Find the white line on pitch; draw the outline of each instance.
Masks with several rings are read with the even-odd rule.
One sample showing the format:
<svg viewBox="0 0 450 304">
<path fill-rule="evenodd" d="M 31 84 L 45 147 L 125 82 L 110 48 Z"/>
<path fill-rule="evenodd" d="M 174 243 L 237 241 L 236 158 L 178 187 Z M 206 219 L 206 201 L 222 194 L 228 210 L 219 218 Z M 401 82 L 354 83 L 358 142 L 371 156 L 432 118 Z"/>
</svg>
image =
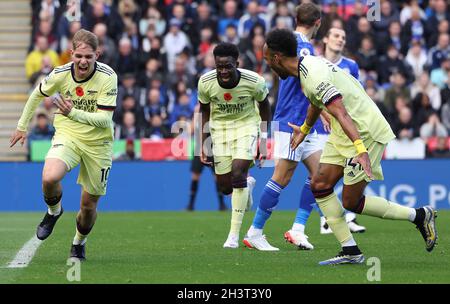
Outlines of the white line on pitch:
<svg viewBox="0 0 450 304">
<path fill-rule="evenodd" d="M 40 245 L 42 244 L 42 241 L 36 238 L 38 237 L 34 236 L 18 251 L 18 252 L 13 260 L 7 264 L 7 268 L 24 268 L 28 266 Z"/>
</svg>

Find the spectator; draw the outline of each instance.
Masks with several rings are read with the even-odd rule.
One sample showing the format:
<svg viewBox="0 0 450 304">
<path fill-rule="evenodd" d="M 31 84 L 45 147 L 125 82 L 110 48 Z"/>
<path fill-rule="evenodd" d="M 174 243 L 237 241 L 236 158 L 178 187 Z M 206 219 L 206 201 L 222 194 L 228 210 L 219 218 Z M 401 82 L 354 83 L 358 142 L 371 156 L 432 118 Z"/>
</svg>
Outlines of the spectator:
<svg viewBox="0 0 450 304">
<path fill-rule="evenodd" d="M 230 24 L 226 27 L 225 34 L 221 36 L 221 41 L 224 42 L 231 43 L 237 45 L 240 43 L 240 39 L 237 33 L 237 27 L 232 24 Z"/>
<path fill-rule="evenodd" d="M 448 137 L 440 136 L 437 139 L 437 145 L 435 149 L 429 153 L 429 157 L 434 158 L 450 158 L 450 151 L 448 143 Z"/>
<path fill-rule="evenodd" d="M 361 45 L 362 38 L 366 36 L 370 36 L 372 39 L 372 41 L 376 41 L 374 38 L 375 36 L 370 23 L 365 16 L 363 16 L 359 18 L 356 29 L 348 32 L 347 38 L 347 42 L 346 44 L 349 51 L 353 54 L 355 54 L 360 47 Z"/>
<path fill-rule="evenodd" d="M 35 33 L 32 34 L 33 40 L 34 41 L 38 41 L 36 40 L 40 37 L 44 37 L 47 39 L 48 45 L 49 48 L 55 51 L 58 51 L 58 40 L 57 36 L 53 33 L 52 28 L 51 21 L 49 20 L 43 19 L 45 20 L 40 20 L 39 23 L 38 27 Z M 31 47 L 34 45 L 32 43 Z"/>
<path fill-rule="evenodd" d="M 366 16 L 366 13 L 367 9 L 365 5 L 362 1 L 358 0 L 354 2 L 353 11 L 350 16 L 347 20 L 345 25 L 345 29 L 348 34 L 350 33 L 354 33 L 357 31 L 359 19 Z"/>
<path fill-rule="evenodd" d="M 126 145 L 125 152 L 119 155 L 115 160 L 118 161 L 132 161 L 137 159 L 136 156 L 136 154 L 134 146 L 134 140 L 132 139 L 127 139 L 126 141 Z"/>
<path fill-rule="evenodd" d="M 100 55 L 98 61 L 105 63 L 111 67 L 115 70 L 117 69 L 117 49 L 115 43 L 107 34 L 107 25 L 104 23 L 97 23 L 93 29 L 93 33 L 97 36 L 99 41 Z"/>
<path fill-rule="evenodd" d="M 450 71 L 448 72 L 447 73 L 447 79 L 445 87 L 441 91 L 442 100 L 443 104 L 441 110 L 441 118 L 442 122 L 446 127 L 449 132 L 450 132 Z"/>
<path fill-rule="evenodd" d="M 379 20 L 375 20 L 371 23 L 376 35 L 378 41 L 382 41 L 385 37 L 385 36 L 388 31 L 388 29 L 393 22 L 399 22 L 399 14 L 395 6 L 392 6 L 391 1 L 382 1 L 380 7 L 381 8 L 380 12 L 380 16 Z"/>
<path fill-rule="evenodd" d="M 226 0 L 224 4 L 223 9 L 224 15 L 220 17 L 219 21 L 218 22 L 218 35 L 222 37 L 225 33 L 226 28 L 230 25 L 232 25 L 237 29 L 239 25 L 239 20 L 237 12 L 237 4 L 235 0 Z"/>
<path fill-rule="evenodd" d="M 411 17 L 412 13 L 413 10 L 417 8 L 418 9 L 420 18 L 426 20 L 427 17 L 426 17 L 425 13 L 419 5 L 417 0 L 406 0 L 403 8 L 400 13 L 400 21 L 403 26 Z"/>
<path fill-rule="evenodd" d="M 124 75 L 128 73 L 137 74 L 138 69 L 138 61 L 137 54 L 132 48 L 131 40 L 126 37 L 122 37 L 119 42 L 119 49 L 118 47 L 119 54 L 115 65 L 119 80 L 120 81 L 122 80 Z"/>
<path fill-rule="evenodd" d="M 412 44 L 406 56 L 405 61 L 411 68 L 414 75 L 416 79 L 423 73 L 427 63 L 427 57 L 426 52 L 422 45 L 420 41 L 415 40 L 410 43 Z"/>
<path fill-rule="evenodd" d="M 163 121 L 166 121 L 168 114 L 167 116 L 167 111 L 165 105 L 165 101 L 162 97 L 160 92 L 158 89 L 154 88 L 154 89 L 149 90 L 148 94 L 147 103 L 144 107 L 143 109 L 145 121 L 148 123 L 151 123 L 151 118 L 156 115 L 160 116 Z"/>
<path fill-rule="evenodd" d="M 265 20 L 266 16 L 260 13 L 259 12 L 259 5 L 258 1 L 253 0 L 248 3 L 246 10 L 246 12 L 239 20 L 238 33 L 241 38 L 247 38 L 254 26 L 259 25 L 263 27 L 265 33 L 268 27 Z"/>
<path fill-rule="evenodd" d="M 330 3 L 328 11 L 322 14 L 321 23 L 321 25 L 317 33 L 317 38 L 318 40 L 322 40 L 326 35 L 328 31 L 331 27 L 332 22 L 337 19 L 341 19 L 341 18 L 338 13 L 338 4 L 334 1 Z"/>
<path fill-rule="evenodd" d="M 428 64 L 431 70 L 438 68 L 441 66 L 441 62 L 446 58 L 450 56 L 449 34 L 447 33 L 443 33 L 439 35 L 437 45 L 431 48 L 428 53 Z"/>
<path fill-rule="evenodd" d="M 403 32 L 403 43 L 402 54 L 406 54 L 407 47 L 409 42 L 414 40 L 415 41 L 421 41 L 419 42 L 425 46 L 426 42 L 425 38 L 429 37 L 430 33 L 427 25 L 425 19 L 422 19 L 420 15 L 420 10 L 418 6 L 413 6 L 411 13 L 411 17 L 404 25 L 402 30 Z"/>
<path fill-rule="evenodd" d="M 25 63 L 26 75 L 29 81 L 31 81 L 31 76 L 35 73 L 40 71 L 42 67 L 42 63 L 43 57 L 49 57 L 51 61 L 53 67 L 59 66 L 59 57 L 57 53 L 53 50 L 48 48 L 47 37 L 41 36 L 37 38 L 35 49 L 27 55 Z"/>
<path fill-rule="evenodd" d="M 55 130 L 49 121 L 49 120 L 46 114 L 42 112 L 41 112 L 37 114 L 36 119 L 36 125 L 33 127 L 28 136 L 28 150 L 31 151 L 31 144 L 33 141 L 40 140 L 51 140 L 55 132 Z"/>
<path fill-rule="evenodd" d="M 430 78 L 431 82 L 435 85 L 440 89 L 443 89 L 446 85 L 446 84 L 448 77 L 448 73 L 450 70 L 450 57 L 446 57 L 441 63 L 441 67 L 437 69 L 432 70 L 431 73 Z"/>
<path fill-rule="evenodd" d="M 420 137 L 425 141 L 426 141 L 431 137 L 447 137 L 448 135 L 447 131 L 445 127 L 440 121 L 439 117 L 436 113 L 432 113 L 428 118 L 427 122 L 420 127 Z"/>
<path fill-rule="evenodd" d="M 390 24 L 386 35 L 377 35 L 377 50 L 379 55 L 386 54 L 390 45 L 393 45 L 401 55 L 398 57 L 402 58 L 407 54 L 409 40 L 406 40 L 406 36 L 402 34 L 400 22 L 396 21 L 390 22 Z"/>
<path fill-rule="evenodd" d="M 441 97 L 439 88 L 434 85 L 430 82 L 429 76 L 427 72 L 423 72 L 411 87 L 411 97 L 413 98 L 420 92 L 428 95 L 432 107 L 435 111 L 439 111 L 441 104 Z"/>
<path fill-rule="evenodd" d="M 363 75 L 365 75 L 368 73 L 377 71 L 378 65 L 378 60 L 376 51 L 371 37 L 369 36 L 362 37 L 361 46 L 358 50 L 355 55 L 355 59 Z"/>
<path fill-rule="evenodd" d="M 76 32 L 82 28 L 82 26 L 81 22 L 77 21 L 73 21 L 69 23 L 68 24 L 68 30 L 66 31 L 61 29 L 60 33 L 58 33 L 58 50 L 59 52 L 63 52 L 67 50 L 71 50 L 72 46 L 71 45 L 72 38 Z M 71 61 L 70 55 L 69 57 L 67 62 Z"/>
<path fill-rule="evenodd" d="M 418 126 L 420 126 L 425 123 L 427 122 L 429 116 L 435 113 L 436 111 L 432 108 L 428 94 L 424 93 L 418 93 L 412 101 L 412 107 L 414 119 Z"/>
<path fill-rule="evenodd" d="M 170 138 L 171 134 L 167 127 L 163 125 L 163 121 L 161 117 L 157 115 L 153 115 L 155 116 L 152 116 L 151 120 L 146 130 L 145 138 L 146 137 L 147 138 L 154 139 L 158 140 L 156 139 Z"/>
<path fill-rule="evenodd" d="M 285 2 L 278 2 L 276 5 L 276 13 L 270 20 L 271 28 L 283 28 L 287 29 L 294 30 L 296 25 L 295 22 L 295 18 L 291 15 L 288 6 L 289 5 Z"/>
<path fill-rule="evenodd" d="M 167 53 L 168 69 L 171 74 L 175 69 L 175 63 L 177 55 L 186 47 L 190 47 L 190 43 L 189 39 L 185 33 L 180 30 L 181 22 L 177 19 L 173 18 L 170 22 L 169 31 L 164 38 L 164 47 Z"/>
<path fill-rule="evenodd" d="M 368 95 L 374 102 L 376 104 L 380 111 L 391 126 L 391 117 L 390 113 L 384 104 L 380 99 L 376 91 L 373 87 L 369 87 L 371 88 L 366 89 L 366 91 Z"/>
<path fill-rule="evenodd" d="M 177 104 L 175 104 L 175 105 L 172 112 L 171 113 L 170 121 L 170 125 L 177 121 L 180 116 L 185 116 L 189 118 L 193 116 L 193 112 L 192 108 L 190 104 L 190 99 L 188 95 L 184 93 L 184 94 L 179 95 Z"/>
<path fill-rule="evenodd" d="M 134 1 L 135 0 L 119 0 L 118 7 L 118 12 L 122 19 L 126 24 L 127 21 L 125 20 L 127 20 L 131 21 L 136 24 L 138 22 L 139 18 L 138 8 Z"/>
<path fill-rule="evenodd" d="M 449 22 L 447 19 L 442 19 L 444 20 L 439 21 L 438 27 L 438 31 L 436 32 L 431 32 L 430 35 L 427 40 L 427 44 L 428 48 L 430 48 L 438 44 L 438 39 L 441 34 L 450 33 Z"/>
<path fill-rule="evenodd" d="M 261 75 L 265 72 L 267 72 L 268 68 L 263 56 L 263 47 L 265 43 L 265 39 L 263 35 L 255 35 L 252 40 L 252 48 L 248 49 L 244 54 L 244 61 L 243 68 L 251 70 Z"/>
<path fill-rule="evenodd" d="M 411 140 L 419 135 L 416 124 L 414 122 L 411 109 L 408 107 L 403 107 L 400 111 L 394 122 L 393 129 L 394 133 L 399 140 L 408 139 L 406 140 Z"/>
<path fill-rule="evenodd" d="M 116 104 L 117 108 L 121 108 L 124 99 L 128 96 L 132 96 L 139 105 L 145 104 L 145 98 L 142 98 L 143 90 L 141 86 L 137 83 L 135 74 L 130 73 L 124 74 L 121 82 L 118 87 L 117 101 Z"/>
<path fill-rule="evenodd" d="M 390 78 L 390 82 L 391 86 L 386 91 L 384 99 L 384 103 L 389 111 L 393 114 L 396 99 L 399 95 L 403 97 L 408 104 L 410 100 L 410 92 L 409 88 L 404 84 L 406 84 L 406 80 L 403 74 L 397 71 L 395 71 Z"/>
<path fill-rule="evenodd" d="M 140 40 L 137 25 L 131 18 L 128 18 L 124 19 L 125 30 L 122 34 L 121 37 L 126 37 L 131 40 L 130 41 L 132 46 L 133 51 L 138 52 L 140 47 Z"/>
<path fill-rule="evenodd" d="M 43 56 L 40 70 L 32 74 L 29 80 L 29 81 L 32 85 L 34 87 L 41 82 L 41 80 L 47 76 L 53 69 L 54 67 L 49 56 Z"/>
<path fill-rule="evenodd" d="M 167 24 L 166 20 L 162 17 L 161 13 L 157 8 L 150 6 L 146 11 L 146 15 L 142 18 L 139 21 L 139 32 L 141 36 L 145 36 L 147 32 L 147 31 L 150 27 L 154 31 L 157 36 L 161 36 L 165 33 Z"/>
<path fill-rule="evenodd" d="M 161 64 L 158 60 L 154 58 L 150 58 L 146 63 L 145 65 L 145 69 L 144 71 L 140 73 L 139 80 L 138 82 L 140 86 L 148 89 L 150 85 L 150 81 L 154 78 L 157 77 L 161 79 L 164 79 L 164 75 L 161 71 Z"/>
<path fill-rule="evenodd" d="M 378 77 L 378 82 L 382 85 L 386 85 L 389 81 L 390 78 L 393 73 L 400 73 L 404 76 L 406 83 L 410 83 L 412 80 L 412 72 L 410 67 L 406 65 L 406 63 L 400 58 L 399 53 L 397 49 L 394 45 L 388 45 L 387 55 L 380 58 L 377 71 Z"/>
<path fill-rule="evenodd" d="M 115 134 L 115 139 L 130 139 L 132 140 L 141 138 L 141 131 L 139 126 L 137 125 L 136 120 L 134 113 L 130 111 L 127 111 L 123 113 L 121 123 L 116 125 Z"/>
<path fill-rule="evenodd" d="M 438 31 L 438 27 L 439 21 L 444 20 L 450 21 L 450 15 L 447 9 L 447 4 L 445 0 L 435 0 L 434 3 L 435 1 L 433 8 L 433 13 L 430 17 L 429 15 L 427 22 L 428 22 L 428 27 L 430 28 L 430 32 L 436 32 Z"/>
<path fill-rule="evenodd" d="M 36 123 L 35 125 L 30 132 L 29 136 L 28 134 L 28 139 L 30 142 L 34 140 L 51 140 L 55 132 L 55 130 L 50 121 L 46 113 L 42 111 L 40 111 L 36 116 Z"/>
<path fill-rule="evenodd" d="M 142 125 L 144 121 L 144 117 L 142 108 L 140 106 L 132 95 L 125 95 L 122 102 L 120 107 L 115 111 L 113 117 L 113 121 L 117 124 L 123 124 L 124 120 L 124 117 L 125 113 L 129 112 L 133 113 L 133 125 L 137 125 L 136 126 L 139 130 Z"/>
<path fill-rule="evenodd" d="M 96 23 L 106 23 L 108 30 L 108 34 L 114 41 L 118 42 L 122 33 L 123 33 L 124 27 L 123 19 L 119 14 L 114 6 L 107 5 L 105 0 L 93 0 L 89 6 L 87 7 L 85 16 L 82 19 L 83 28 L 85 28 L 92 31 Z"/>
<path fill-rule="evenodd" d="M 188 88 L 194 88 L 195 84 L 194 78 L 195 79 L 194 75 L 192 74 L 187 70 L 186 63 L 185 59 L 181 58 L 182 57 L 177 57 L 175 61 L 175 67 L 173 71 L 168 75 L 167 79 L 167 83 L 169 86 L 169 88 L 175 88 L 176 86 L 179 82 L 183 82 Z"/>
<path fill-rule="evenodd" d="M 209 28 L 211 31 L 211 40 L 215 42 L 218 38 L 217 32 L 218 22 L 217 16 L 211 14 L 211 8 L 207 2 L 202 1 L 197 7 L 197 16 L 195 22 L 194 28 L 196 33 L 201 33 L 202 29 Z M 198 35 L 194 35 L 196 39 L 192 41 L 192 45 L 199 45 Z"/>
</svg>

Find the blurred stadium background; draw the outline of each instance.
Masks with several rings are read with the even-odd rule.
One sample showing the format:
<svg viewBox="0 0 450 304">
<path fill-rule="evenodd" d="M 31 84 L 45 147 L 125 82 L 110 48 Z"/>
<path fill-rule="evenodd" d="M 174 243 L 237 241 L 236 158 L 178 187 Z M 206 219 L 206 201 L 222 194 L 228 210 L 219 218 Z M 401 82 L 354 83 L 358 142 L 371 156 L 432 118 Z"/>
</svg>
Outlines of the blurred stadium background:
<svg viewBox="0 0 450 304">
<path fill-rule="evenodd" d="M 213 48 L 218 41 L 228 41 L 238 44 L 241 52 L 240 66 L 257 72 L 267 79 L 272 107 L 276 107 L 277 81 L 261 57 L 265 33 L 273 27 L 293 28 L 295 7 L 300 1 L 270 0 L 251 1 L 137 0 L 103 0 L 81 1 L 81 22 L 69 22 L 66 15 L 66 1 L 50 0 L 0 0 L 0 182 L 3 186 L 1 211 L 43 210 L 40 187 L 42 166 L 53 132 L 52 122 L 54 109 L 50 99 L 44 99 L 30 128 L 29 140 L 24 147 L 9 148 L 8 140 L 15 127 L 28 95 L 34 86 L 55 67 L 70 61 L 70 43 L 72 35 L 80 28 L 88 29 L 99 35 L 101 52 L 100 61 L 112 66 L 119 76 L 118 106 L 114 115 L 115 128 L 114 161 L 107 194 L 100 204 L 102 210 L 183 210 L 189 198 L 190 164 L 193 149 L 189 132 L 179 133 L 179 128 L 171 129 L 174 122 L 188 130 L 196 103 L 196 83 L 200 75 L 214 67 Z M 323 7 L 322 27 L 314 43 L 316 54 L 321 54 L 323 46 L 321 39 L 331 26 L 344 28 L 347 33 L 346 56 L 354 59 L 360 66 L 360 81 L 390 123 L 398 138 L 387 147 L 384 164 L 386 181 L 372 184 L 370 190 L 400 203 L 412 206 L 430 203 L 439 209 L 450 208 L 450 73 L 449 4 L 443 0 L 378 1 L 314 1 Z M 217 204 L 211 171 L 205 170 L 201 180 L 196 210 L 216 210 Z M 306 172 L 300 169 L 283 197 L 280 209 L 295 209 Z M 65 206 L 68 210 L 78 210 L 79 187 L 75 183 L 77 172 L 71 172 L 64 182 Z M 257 203 L 261 189 L 273 171 L 269 166 L 262 169 L 251 169 L 258 182 L 254 195 Z M 377 21 L 368 21 L 368 11 L 374 2 L 379 6 L 381 18 Z"/>
</svg>

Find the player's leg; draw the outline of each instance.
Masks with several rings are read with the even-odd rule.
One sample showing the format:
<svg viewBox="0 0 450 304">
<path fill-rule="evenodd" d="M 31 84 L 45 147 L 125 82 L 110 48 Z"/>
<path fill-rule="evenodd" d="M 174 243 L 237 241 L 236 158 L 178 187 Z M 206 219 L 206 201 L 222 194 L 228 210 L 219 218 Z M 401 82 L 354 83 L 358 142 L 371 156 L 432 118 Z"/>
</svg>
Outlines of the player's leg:
<svg viewBox="0 0 450 304">
<path fill-rule="evenodd" d="M 100 146 L 88 146 L 82 143 L 77 143 L 83 152 L 80 164 L 80 171 L 77 182 L 82 188 L 80 207 L 76 220 L 76 231 L 71 248 L 70 257 L 77 258 L 81 260 L 85 260 L 85 245 L 87 238 L 93 227 L 96 221 L 97 215 L 97 206 L 99 198 L 106 194 L 107 184 L 111 169 L 112 163 L 112 142 L 107 142 Z"/>
<path fill-rule="evenodd" d="M 308 237 L 305 233 L 305 229 L 306 223 L 316 202 L 310 187 L 311 176 L 315 175 L 317 173 L 321 152 L 321 150 L 317 150 L 316 145 L 310 145 L 310 147 L 308 142 L 303 152 L 302 160 L 308 171 L 309 175 L 302 189 L 299 205 L 294 222 L 291 229 L 284 234 L 286 240 L 295 245 L 300 249 L 311 250 L 315 247 L 308 241 Z M 309 141 L 314 140 L 308 137 Z"/>
<path fill-rule="evenodd" d="M 37 228 L 36 233 L 38 239 L 45 240 L 52 232 L 56 222 L 62 214 L 63 210 L 61 205 L 62 191 L 61 181 L 64 177 L 68 169 L 66 163 L 59 159 L 53 158 L 47 158 L 45 161 L 42 177 L 42 184 L 44 199 L 48 209 L 43 219 Z"/>
<path fill-rule="evenodd" d="M 93 195 L 89 193 L 83 189 L 81 196 L 80 209 L 77 215 L 76 220 L 76 232 L 72 244 L 70 256 L 81 260 L 85 260 L 85 245 L 87 238 L 93 227 L 96 221 L 97 215 L 97 205 L 101 195 Z"/>
<path fill-rule="evenodd" d="M 279 203 L 279 197 L 284 187 L 288 185 L 293 175 L 298 163 L 294 161 L 285 159 L 279 159 L 275 166 L 274 172 L 271 178 L 264 187 L 260 200 L 252 225 L 247 234 L 250 237 L 262 235 L 263 229 L 267 221 L 270 217 L 273 211 Z"/>
<path fill-rule="evenodd" d="M 79 151 L 72 141 L 67 138 L 55 135 L 52 141 L 52 145 L 47 154 L 42 175 L 42 184 L 44 199 L 48 207 L 48 210 L 40 224 L 38 225 L 36 233 L 38 239 L 45 240 L 52 232 L 57 220 L 60 218 L 63 213 L 63 209 L 61 205 L 62 191 L 61 181 L 64 177 L 66 173 L 76 166 L 77 166 L 80 160 Z"/>
<path fill-rule="evenodd" d="M 313 177 L 311 185 L 313 193 L 319 207 L 325 216 L 328 224 L 342 247 L 342 251 L 336 256 L 330 259 L 320 262 L 321 265 L 352 263 L 361 263 L 364 261 L 364 257 L 358 247 L 351 233 L 345 220 L 344 210 L 340 201 L 334 191 L 334 186 L 342 176 L 343 172 L 343 167 L 339 165 L 324 163 L 320 163 L 319 170 L 317 174 Z"/>
<path fill-rule="evenodd" d="M 429 207 L 424 207 L 415 209 L 397 204 L 380 197 L 364 195 L 364 190 L 370 180 L 366 176 L 360 166 L 347 165 L 344 172 L 346 172 L 344 180 L 343 197 L 343 203 L 345 208 L 359 214 L 363 214 L 376 217 L 394 220 L 408 220 L 416 225 L 423 237 L 426 243 L 426 250 L 431 251 L 436 243 L 437 237 L 434 220 L 435 216 L 435 211 Z M 381 164 L 381 160 L 385 145 L 376 142 L 372 142 L 367 145 L 372 167 L 372 171 L 375 179 L 379 181 L 383 179 Z"/>
<path fill-rule="evenodd" d="M 351 233 L 345 220 L 344 210 L 341 203 L 334 192 L 334 188 L 336 184 L 342 177 L 344 173 L 344 168 L 346 159 L 337 151 L 333 144 L 327 141 L 322 154 L 318 171 L 313 177 L 311 183 L 311 188 L 317 203 L 322 212 L 325 216 L 328 224 L 342 247 L 342 251 L 335 257 L 319 263 L 323 265 L 349 263 L 363 263 L 364 257 L 358 247 Z"/>
<path fill-rule="evenodd" d="M 248 170 L 253 160 L 233 159 L 232 164 L 231 180 L 232 188 L 232 194 L 231 198 L 232 212 L 230 229 L 229 234 L 227 241 L 224 245 L 224 247 L 229 247 L 234 248 L 238 247 L 239 236 L 240 230 L 247 205 L 249 197 L 249 190 L 247 184 L 247 180 Z"/>
<path fill-rule="evenodd" d="M 217 178 L 215 174 L 214 175 L 214 181 L 216 189 L 216 192 L 219 204 L 219 211 L 224 211 L 228 210 L 228 209 L 225 203 L 224 196 L 224 195 L 220 190 L 219 184 Z"/>
<path fill-rule="evenodd" d="M 210 166 L 212 173 L 213 173 L 216 190 L 217 195 L 219 204 L 219 210 L 221 211 L 225 211 L 228 209 L 224 201 L 224 196 L 220 189 L 218 181 L 214 171 L 214 166 Z M 211 163 L 215 164 L 214 163 L 214 159 L 215 158 L 211 157 Z"/>
<path fill-rule="evenodd" d="M 203 168 L 203 164 L 201 163 L 200 158 L 199 156 L 194 156 L 191 163 L 191 180 L 190 189 L 189 202 L 186 208 L 187 211 L 193 211 L 195 206 L 195 200 L 198 190 L 198 185 L 200 176 Z"/>
<path fill-rule="evenodd" d="M 276 131 L 274 135 L 274 150 L 275 166 L 273 174 L 270 180 L 266 184 L 263 190 L 258 207 L 256 211 L 252 226 L 250 228 L 247 233 L 248 237 L 262 236 L 264 227 L 267 221 L 278 204 L 280 195 L 284 187 L 288 185 L 300 160 L 300 156 L 296 152 L 290 148 L 290 142 L 291 134 L 286 132 L 280 132 Z"/>
</svg>

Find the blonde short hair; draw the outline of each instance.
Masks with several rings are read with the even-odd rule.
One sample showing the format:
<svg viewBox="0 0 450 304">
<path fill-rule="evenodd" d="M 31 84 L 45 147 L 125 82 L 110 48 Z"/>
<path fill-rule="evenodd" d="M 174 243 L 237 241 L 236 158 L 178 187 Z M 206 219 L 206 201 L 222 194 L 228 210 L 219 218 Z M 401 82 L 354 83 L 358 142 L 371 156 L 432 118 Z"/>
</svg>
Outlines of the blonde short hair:
<svg viewBox="0 0 450 304">
<path fill-rule="evenodd" d="M 93 33 L 84 29 L 81 29 L 77 31 L 73 37 L 72 42 L 73 50 L 77 50 L 75 49 L 80 46 L 81 43 L 84 43 L 88 45 L 95 51 L 97 50 L 99 43 L 97 36 Z"/>
</svg>

